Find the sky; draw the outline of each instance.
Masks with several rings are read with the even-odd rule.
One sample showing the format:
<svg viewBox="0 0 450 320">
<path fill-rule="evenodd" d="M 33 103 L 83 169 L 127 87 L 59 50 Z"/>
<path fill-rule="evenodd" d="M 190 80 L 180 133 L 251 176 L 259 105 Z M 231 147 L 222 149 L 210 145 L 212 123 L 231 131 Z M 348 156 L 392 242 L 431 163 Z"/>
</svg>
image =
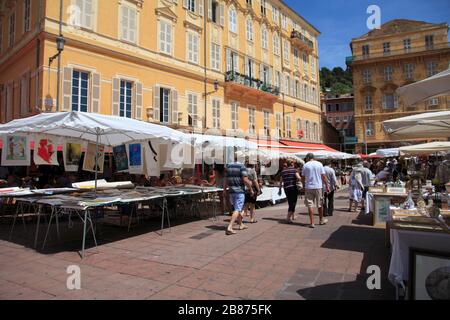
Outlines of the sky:
<svg viewBox="0 0 450 320">
<path fill-rule="evenodd" d="M 406 19 L 419 20 L 434 23 L 441 23 L 445 22 L 450 24 L 450 0 L 383 0 L 379 1 L 371 0 L 285 0 L 285 2 L 321 32 L 321 34 L 318 39 L 319 45 L 319 59 L 320 67 L 327 67 L 331 69 L 339 66 L 345 69 L 345 57 L 351 56 L 350 43 L 352 38 L 356 38 L 370 31 L 367 27 L 366 22 L 370 15 L 365 12 L 370 5 L 378 5 L 381 10 L 381 24 L 394 19 Z"/>
</svg>

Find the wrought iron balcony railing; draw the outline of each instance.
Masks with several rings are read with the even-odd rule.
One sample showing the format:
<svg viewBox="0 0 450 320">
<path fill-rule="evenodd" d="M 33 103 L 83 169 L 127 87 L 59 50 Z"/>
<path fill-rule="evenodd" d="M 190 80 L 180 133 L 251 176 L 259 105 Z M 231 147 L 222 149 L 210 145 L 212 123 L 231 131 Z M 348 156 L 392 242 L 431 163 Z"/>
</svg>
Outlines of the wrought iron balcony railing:
<svg viewBox="0 0 450 320">
<path fill-rule="evenodd" d="M 265 92 L 269 93 L 276 96 L 279 96 L 280 92 L 279 88 L 264 82 L 258 79 L 232 71 L 228 71 L 225 75 L 225 82 L 232 82 L 236 83 Z"/>
<path fill-rule="evenodd" d="M 301 41 L 305 44 L 312 49 L 314 49 L 314 45 L 313 41 L 312 41 L 299 32 L 295 30 L 294 29 L 291 33 L 291 39 L 297 39 Z"/>
</svg>

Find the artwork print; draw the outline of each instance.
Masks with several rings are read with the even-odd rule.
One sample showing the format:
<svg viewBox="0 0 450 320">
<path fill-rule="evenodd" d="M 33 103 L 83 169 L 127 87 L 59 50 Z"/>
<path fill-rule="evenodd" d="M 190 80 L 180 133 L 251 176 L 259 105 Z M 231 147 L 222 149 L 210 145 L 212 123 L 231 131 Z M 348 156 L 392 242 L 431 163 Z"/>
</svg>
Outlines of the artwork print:
<svg viewBox="0 0 450 320">
<path fill-rule="evenodd" d="M 30 151 L 29 140 L 28 136 L 22 135 L 9 135 L 4 138 L 3 144 L 2 157 L 2 166 L 30 166 Z"/>
<path fill-rule="evenodd" d="M 77 141 L 66 141 L 64 145 L 63 151 L 64 161 L 65 170 L 69 172 L 74 172 L 78 171 L 79 167 L 79 165 L 82 155 L 82 143 Z"/>
<path fill-rule="evenodd" d="M 85 154 L 83 166 L 83 170 L 85 171 L 103 173 L 104 165 L 104 146 L 98 146 L 98 162 L 96 166 L 96 160 L 95 162 L 96 154 L 96 145 L 92 143 L 88 143 L 88 146 Z"/>
<path fill-rule="evenodd" d="M 128 164 L 128 169 L 130 174 L 143 174 L 144 172 L 143 155 L 143 150 L 141 143 L 130 143 L 132 144 L 127 144 Z"/>
<path fill-rule="evenodd" d="M 120 146 L 117 146 L 113 148 L 114 159 L 116 168 L 116 171 L 120 172 L 121 171 L 127 171 L 129 167 L 128 164 L 128 158 L 125 144 Z"/>
<path fill-rule="evenodd" d="M 35 141 L 34 148 L 34 163 L 37 165 L 58 165 L 57 148 L 57 142 L 56 138 L 47 137 L 37 135 L 34 140 Z"/>
<path fill-rule="evenodd" d="M 159 177 L 160 175 L 159 153 L 160 151 L 159 146 L 159 142 L 150 140 L 144 144 L 144 159 L 145 167 L 144 172 L 150 177 Z"/>
</svg>

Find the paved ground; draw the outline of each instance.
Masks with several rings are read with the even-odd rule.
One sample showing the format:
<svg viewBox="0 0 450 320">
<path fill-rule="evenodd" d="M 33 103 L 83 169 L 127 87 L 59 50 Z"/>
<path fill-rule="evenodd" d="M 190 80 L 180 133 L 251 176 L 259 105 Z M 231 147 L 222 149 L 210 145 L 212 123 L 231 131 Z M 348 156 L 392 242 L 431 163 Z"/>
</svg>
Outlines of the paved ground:
<svg viewBox="0 0 450 320">
<path fill-rule="evenodd" d="M 285 204 L 258 210 L 259 222 L 233 236 L 225 236 L 226 217 L 221 217 L 220 221 L 202 220 L 181 221 L 162 237 L 156 232 L 159 219 L 136 228 L 129 233 L 124 229 L 113 227 L 102 228 L 100 246 L 96 249 L 91 247 L 86 258 L 82 261 L 77 252 L 81 241 L 65 241 L 63 246 L 53 244 L 42 253 L 30 248 L 30 241 L 19 224 L 12 241 L 8 241 L 9 225 L 0 225 L 0 299 L 394 299 L 394 288 L 386 281 L 389 261 L 389 251 L 384 245 L 384 230 L 370 227 L 370 217 L 360 217 L 355 213 L 346 212 L 346 192 L 337 195 L 336 210 L 328 225 L 310 229 L 301 223 L 307 223 L 306 210 L 302 204 L 299 209 L 301 214 L 294 225 L 283 224 L 287 208 Z M 367 266 L 380 265 L 382 272 L 382 290 L 372 292 L 366 288 Z M 67 276 L 66 268 L 75 264 L 81 267 L 81 290 L 67 290 L 66 285 Z M 79 236 L 80 228 L 74 228 L 64 237 Z M 62 231 L 67 230 L 67 226 L 62 225 Z"/>
</svg>

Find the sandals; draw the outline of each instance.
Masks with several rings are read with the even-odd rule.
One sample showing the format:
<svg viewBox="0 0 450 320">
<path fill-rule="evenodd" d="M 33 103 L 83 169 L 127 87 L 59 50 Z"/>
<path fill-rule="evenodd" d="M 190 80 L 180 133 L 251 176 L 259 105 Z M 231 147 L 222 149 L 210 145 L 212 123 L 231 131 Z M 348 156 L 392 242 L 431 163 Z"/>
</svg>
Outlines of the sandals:
<svg viewBox="0 0 450 320">
<path fill-rule="evenodd" d="M 235 235 L 236 233 L 234 230 L 230 231 L 231 230 L 226 230 L 226 235 Z"/>
<path fill-rule="evenodd" d="M 240 225 L 239 228 L 239 230 L 244 230 L 248 229 L 248 226 L 244 225 Z"/>
<path fill-rule="evenodd" d="M 255 220 L 254 221 L 250 221 L 247 223 L 254 224 L 258 222 L 259 221 Z"/>
</svg>

